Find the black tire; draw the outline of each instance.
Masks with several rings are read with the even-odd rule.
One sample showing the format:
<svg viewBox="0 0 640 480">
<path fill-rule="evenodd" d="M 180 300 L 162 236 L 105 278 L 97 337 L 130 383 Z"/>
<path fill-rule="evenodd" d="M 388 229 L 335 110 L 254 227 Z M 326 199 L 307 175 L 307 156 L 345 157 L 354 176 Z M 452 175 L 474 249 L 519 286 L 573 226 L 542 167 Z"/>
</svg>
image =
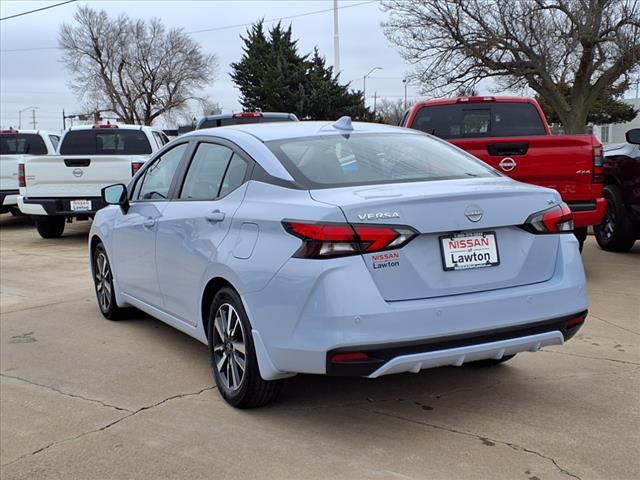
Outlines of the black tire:
<svg viewBox="0 0 640 480">
<path fill-rule="evenodd" d="M 585 242 L 587 237 L 588 231 L 587 227 L 581 227 L 574 230 L 574 235 L 577 239 L 579 243 L 579 251 L 582 252 L 583 248 Z"/>
<path fill-rule="evenodd" d="M 516 354 L 511 355 L 506 355 L 499 359 L 486 359 L 470 362 L 464 365 L 467 365 L 477 367 L 487 367 L 499 365 L 510 360 L 516 356 Z"/>
<path fill-rule="evenodd" d="M 65 218 L 56 216 L 34 216 L 34 221 L 38 232 L 41 237 L 45 239 L 61 238 L 65 228 Z"/>
<path fill-rule="evenodd" d="M 282 388 L 283 380 L 267 381 L 261 379 L 251 332 L 251 326 L 239 295 L 235 290 L 225 287 L 218 292 L 211 303 L 208 319 L 208 339 L 210 360 L 214 378 L 220 394 L 231 406 L 242 409 L 256 408 L 273 402 L 278 396 Z"/>
<path fill-rule="evenodd" d="M 620 188 L 615 185 L 609 185 L 604 188 L 604 196 L 607 201 L 607 209 L 602 223 L 594 227 L 594 231 L 597 243 L 604 250 L 614 252 L 625 252 L 630 250 L 633 246 L 635 242 L 635 237 L 633 225 L 627 214 L 626 209 Z"/>
<path fill-rule="evenodd" d="M 11 207 L 10 210 L 9 210 L 12 216 L 17 217 L 24 216 L 24 214 L 16 207 Z"/>
<path fill-rule="evenodd" d="M 127 309 L 119 307 L 116 303 L 112 269 L 103 244 L 99 243 L 94 249 L 92 261 L 93 270 L 94 284 L 98 306 L 103 316 L 110 320 L 117 320 L 123 318 Z"/>
</svg>

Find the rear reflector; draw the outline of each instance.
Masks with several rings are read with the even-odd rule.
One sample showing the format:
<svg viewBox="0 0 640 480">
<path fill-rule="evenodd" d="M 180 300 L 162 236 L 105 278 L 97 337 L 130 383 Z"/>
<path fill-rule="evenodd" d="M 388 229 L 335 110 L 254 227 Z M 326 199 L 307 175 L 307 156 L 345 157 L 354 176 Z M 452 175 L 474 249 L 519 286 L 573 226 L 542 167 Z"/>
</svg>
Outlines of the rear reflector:
<svg viewBox="0 0 640 480">
<path fill-rule="evenodd" d="M 18 166 L 18 179 L 19 187 L 26 187 L 25 167 L 24 163 L 19 163 Z"/>
<path fill-rule="evenodd" d="M 528 217 L 523 227 L 532 233 L 571 233 L 574 228 L 572 212 L 566 203 L 562 203 L 553 207 L 533 214 Z"/>
<path fill-rule="evenodd" d="M 132 162 L 131 166 L 132 170 L 132 176 L 134 176 L 137 172 L 144 164 L 144 162 Z"/>
<path fill-rule="evenodd" d="M 566 327 L 569 328 L 573 328 L 584 323 L 586 319 L 586 315 L 582 315 L 567 321 Z"/>
<path fill-rule="evenodd" d="M 399 248 L 405 245 L 419 234 L 412 228 L 407 226 L 375 225 L 340 223 L 316 223 L 292 221 L 283 221 L 282 224 L 287 232 L 303 240 L 303 244 L 293 256 L 297 258 L 329 258 L 375 252 Z"/>
<path fill-rule="evenodd" d="M 360 352 L 351 352 L 349 353 L 340 353 L 334 354 L 331 358 L 331 362 L 334 363 L 346 362 L 366 360 L 369 358 L 367 354 Z"/>
</svg>

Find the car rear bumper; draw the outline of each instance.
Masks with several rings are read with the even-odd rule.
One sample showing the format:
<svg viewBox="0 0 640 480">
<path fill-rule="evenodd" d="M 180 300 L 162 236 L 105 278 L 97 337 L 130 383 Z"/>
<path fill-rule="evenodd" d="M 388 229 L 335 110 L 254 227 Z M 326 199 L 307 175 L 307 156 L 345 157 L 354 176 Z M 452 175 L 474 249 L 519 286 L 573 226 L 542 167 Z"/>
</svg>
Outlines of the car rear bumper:
<svg viewBox="0 0 640 480">
<path fill-rule="evenodd" d="M 5 207 L 11 207 L 17 205 L 17 197 L 20 191 L 16 190 L 0 190 L 0 206 Z"/>
<path fill-rule="evenodd" d="M 479 292 L 424 299 L 387 302 L 382 298 L 361 257 L 347 257 L 326 262 L 292 259 L 278 272 L 265 288 L 257 292 L 243 292 L 242 297 L 254 330 L 264 349 L 258 357 L 264 379 L 273 379 L 292 373 L 374 376 L 442 365 L 458 364 L 485 358 L 496 358 L 520 351 L 530 351 L 551 344 L 559 344 L 576 332 L 567 330 L 566 322 L 587 310 L 586 284 L 576 238 L 572 235 L 560 235 L 554 274 L 550 280 L 533 284 Z M 372 352 L 373 361 L 364 369 L 354 369 L 350 366 L 328 366 L 334 352 Z M 452 340 L 467 339 L 461 343 Z"/>
<path fill-rule="evenodd" d="M 61 198 L 31 198 L 22 196 L 18 196 L 18 205 L 20 210 L 24 213 L 30 215 L 37 215 L 60 216 L 71 217 L 92 216 L 100 209 L 107 206 L 100 197 L 83 197 Z M 91 200 L 91 210 L 71 210 L 71 201 L 74 200 Z"/>
<path fill-rule="evenodd" d="M 597 198 L 596 200 L 587 202 L 566 202 L 572 211 L 574 220 L 574 227 L 577 228 L 587 227 L 592 225 L 596 225 L 602 222 L 606 209 L 606 198 Z"/>
</svg>

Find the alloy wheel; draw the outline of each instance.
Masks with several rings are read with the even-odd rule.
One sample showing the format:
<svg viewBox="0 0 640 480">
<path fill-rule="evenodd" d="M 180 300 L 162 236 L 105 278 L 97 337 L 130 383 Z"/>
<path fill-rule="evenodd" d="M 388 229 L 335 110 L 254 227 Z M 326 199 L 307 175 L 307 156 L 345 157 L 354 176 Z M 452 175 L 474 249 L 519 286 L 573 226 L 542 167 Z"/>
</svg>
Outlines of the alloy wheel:
<svg viewBox="0 0 640 480">
<path fill-rule="evenodd" d="M 215 315 L 214 321 L 213 338 L 213 352 L 215 368 L 226 389 L 234 391 L 241 387 L 245 373 L 246 363 L 245 334 L 242 322 L 237 312 L 233 306 L 228 303 L 224 303 L 218 309 Z"/>
<path fill-rule="evenodd" d="M 607 241 L 611 239 L 614 233 L 616 220 L 614 211 L 609 204 L 607 206 L 603 220 L 601 224 L 597 226 L 603 238 Z"/>
<path fill-rule="evenodd" d="M 100 251 L 96 256 L 95 265 L 95 273 L 97 297 L 101 308 L 103 312 L 108 311 L 111 303 L 112 291 L 112 277 L 108 261 L 104 252 Z"/>
</svg>

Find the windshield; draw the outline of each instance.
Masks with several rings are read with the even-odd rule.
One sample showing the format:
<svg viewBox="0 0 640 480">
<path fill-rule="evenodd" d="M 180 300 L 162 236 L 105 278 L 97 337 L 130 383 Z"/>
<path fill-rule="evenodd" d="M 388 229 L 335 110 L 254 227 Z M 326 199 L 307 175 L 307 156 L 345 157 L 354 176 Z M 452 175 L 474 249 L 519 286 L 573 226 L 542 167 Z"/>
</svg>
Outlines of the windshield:
<svg viewBox="0 0 640 480">
<path fill-rule="evenodd" d="M 68 132 L 64 137 L 60 147 L 60 154 L 65 155 L 103 155 L 107 154 L 120 155 L 146 155 L 152 153 L 151 146 L 145 132 L 138 129 L 121 129 L 113 128 L 111 129 L 101 129 L 73 130 Z"/>
<path fill-rule="evenodd" d="M 376 134 L 361 134 L 321 136 L 271 141 L 266 144 L 281 162 L 298 183 L 308 188 L 323 188 L 341 186 L 450 179 L 493 176 L 498 175 L 486 165 L 445 142 L 427 136 L 407 133 L 378 133 Z"/>
</svg>

